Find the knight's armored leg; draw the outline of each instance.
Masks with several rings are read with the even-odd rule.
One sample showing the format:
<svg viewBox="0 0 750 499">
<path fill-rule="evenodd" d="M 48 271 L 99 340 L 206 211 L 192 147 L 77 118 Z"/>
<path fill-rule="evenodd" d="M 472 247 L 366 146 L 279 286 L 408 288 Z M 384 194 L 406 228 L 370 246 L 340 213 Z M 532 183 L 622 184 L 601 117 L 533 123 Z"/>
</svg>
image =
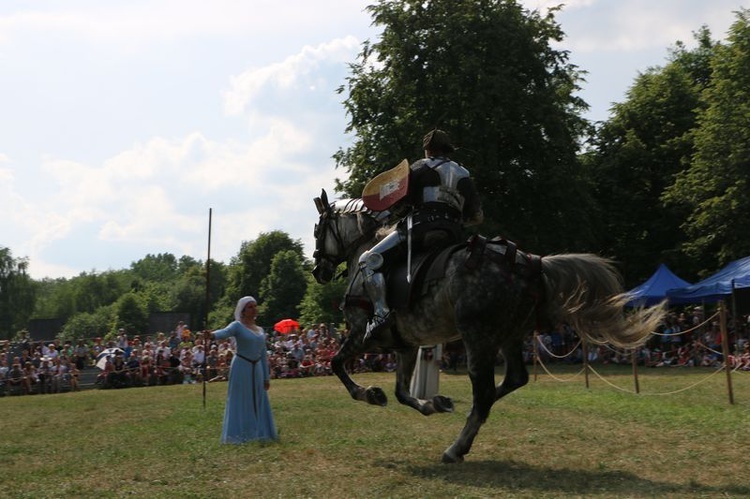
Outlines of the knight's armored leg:
<svg viewBox="0 0 750 499">
<path fill-rule="evenodd" d="M 380 270 L 384 262 L 383 253 L 397 246 L 401 241 L 401 235 L 394 231 L 374 247 L 362 254 L 359 260 L 359 265 L 363 275 L 364 287 L 373 305 L 374 313 L 370 321 L 368 322 L 364 339 L 367 340 L 371 335 L 384 328 L 390 326 L 393 320 L 392 315 L 387 303 L 385 278 Z"/>
</svg>

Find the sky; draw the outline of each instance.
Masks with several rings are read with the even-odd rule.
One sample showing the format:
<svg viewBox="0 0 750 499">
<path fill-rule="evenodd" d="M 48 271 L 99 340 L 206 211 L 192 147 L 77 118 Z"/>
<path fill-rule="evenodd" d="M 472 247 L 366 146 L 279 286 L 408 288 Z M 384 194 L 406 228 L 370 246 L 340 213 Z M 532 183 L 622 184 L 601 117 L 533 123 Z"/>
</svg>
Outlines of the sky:
<svg viewBox="0 0 750 499">
<path fill-rule="evenodd" d="M 332 154 L 351 144 L 342 94 L 337 94 L 365 40 L 377 41 L 378 32 L 365 8 L 375 0 L 131 0 L 127 2 L 103 2 L 98 0 L 34 1 L 0 1 L 0 247 L 9 248 L 14 258 L 27 258 L 32 279 L 69 278 L 80 274 L 123 269 L 149 254 L 169 253 L 205 261 L 208 251 L 210 213 L 211 259 L 228 263 L 244 241 L 254 241 L 261 233 L 281 230 L 303 243 L 307 257 L 315 249 L 312 233 L 317 216 L 313 201 L 323 188 L 332 196 L 335 180 L 346 173 L 336 169 Z M 570 51 L 571 61 L 587 73 L 580 96 L 592 107 L 585 117 L 594 120 L 607 120 L 612 103 L 621 102 L 640 71 L 667 63 L 668 49 L 679 40 L 694 48 L 693 33 L 706 24 L 715 39 L 723 40 L 741 7 L 750 7 L 750 0 L 569 0 L 556 17 L 567 37 L 554 48 Z M 561 1 L 522 0 L 524 7 L 542 10 Z"/>
</svg>

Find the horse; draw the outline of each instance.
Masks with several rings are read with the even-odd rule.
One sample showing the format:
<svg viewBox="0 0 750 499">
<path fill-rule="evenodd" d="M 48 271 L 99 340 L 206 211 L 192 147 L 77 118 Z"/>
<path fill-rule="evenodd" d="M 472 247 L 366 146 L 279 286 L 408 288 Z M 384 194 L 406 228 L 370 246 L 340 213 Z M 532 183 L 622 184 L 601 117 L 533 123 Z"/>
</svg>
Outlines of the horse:
<svg viewBox="0 0 750 499">
<path fill-rule="evenodd" d="M 348 374 L 346 366 L 359 355 L 377 350 L 394 351 L 397 359 L 395 396 L 399 402 L 415 409 L 424 415 L 453 411 L 453 401 L 439 394 L 426 401 L 409 395 L 409 386 L 419 346 L 462 340 L 467 354 L 468 373 L 472 386 L 472 406 L 463 428 L 456 439 L 442 454 L 442 463 L 461 463 L 495 402 L 526 384 L 530 378 L 523 357 L 524 343 L 535 329 L 568 322 L 583 341 L 632 348 L 641 344 L 660 324 L 665 313 L 664 304 L 624 314 L 624 306 L 629 298 L 623 291 L 620 275 L 611 261 L 593 254 L 560 254 L 541 257 L 520 251 L 510 242 L 466 244 L 446 249 L 442 272 L 413 298 L 408 309 L 398 309 L 392 328 L 365 340 L 365 328 L 372 310 L 364 292 L 362 275 L 358 270 L 358 257 L 383 237 L 382 228 L 388 220 L 389 212 L 375 212 L 367 209 L 361 199 L 341 199 L 330 203 L 325 190 L 314 200 L 320 217 L 314 229 L 315 243 L 313 276 L 322 285 L 332 280 L 339 265 L 346 262 L 348 286 L 343 306 L 344 317 L 350 330 L 331 362 L 331 367 L 353 399 L 385 407 L 387 398 L 381 387 L 361 387 Z M 503 355 L 505 371 L 503 381 L 495 386 L 495 365 L 499 352 Z"/>
</svg>

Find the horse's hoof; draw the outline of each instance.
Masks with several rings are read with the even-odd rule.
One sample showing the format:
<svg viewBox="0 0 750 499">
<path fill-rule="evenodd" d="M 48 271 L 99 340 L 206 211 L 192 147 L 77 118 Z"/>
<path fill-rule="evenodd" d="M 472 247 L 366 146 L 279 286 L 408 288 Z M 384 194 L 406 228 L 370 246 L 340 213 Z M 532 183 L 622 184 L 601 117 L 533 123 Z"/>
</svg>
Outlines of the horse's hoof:
<svg viewBox="0 0 750 499">
<path fill-rule="evenodd" d="M 387 397 L 384 391 L 379 387 L 368 387 L 365 391 L 366 401 L 372 405 L 387 406 Z"/>
<path fill-rule="evenodd" d="M 442 463 L 447 464 L 452 464 L 461 463 L 464 461 L 463 456 L 456 456 L 452 455 L 449 451 L 446 451 L 442 456 Z"/>
<path fill-rule="evenodd" d="M 432 398 L 433 406 L 437 412 L 454 412 L 454 405 L 452 399 L 441 395 L 437 395 Z"/>
</svg>

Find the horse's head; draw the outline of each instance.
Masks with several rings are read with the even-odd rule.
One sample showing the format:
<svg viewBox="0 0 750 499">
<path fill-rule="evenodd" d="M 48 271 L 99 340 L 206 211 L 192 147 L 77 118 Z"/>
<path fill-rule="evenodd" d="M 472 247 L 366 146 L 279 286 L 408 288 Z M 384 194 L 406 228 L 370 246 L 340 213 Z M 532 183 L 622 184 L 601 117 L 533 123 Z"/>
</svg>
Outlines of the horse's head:
<svg viewBox="0 0 750 499">
<path fill-rule="evenodd" d="M 375 229 L 379 224 L 379 217 L 366 209 L 361 200 L 357 199 L 336 201 L 333 205 L 329 203 L 326 191 L 323 190 L 320 197 L 314 199 L 318 211 L 320 216 L 314 230 L 316 246 L 313 256 L 315 266 L 312 272 L 317 282 L 326 283 L 332 281 L 337 266 L 348 258 L 363 244 L 374 236 Z"/>
<path fill-rule="evenodd" d="M 328 200 L 326 191 L 322 190 L 321 196 L 314 199 L 315 204 L 320 216 L 318 222 L 314 228 L 314 235 L 316 243 L 316 247 L 313 255 L 315 265 L 312 271 L 312 273 L 317 282 L 323 284 L 329 282 L 333 279 L 337 265 L 343 260 L 337 253 L 337 248 L 334 247 L 330 248 L 328 243 L 333 239 L 334 246 L 338 241 L 338 237 L 333 219 L 335 215 L 334 211 Z M 333 236 L 331 238 L 327 237 L 329 233 Z"/>
</svg>

